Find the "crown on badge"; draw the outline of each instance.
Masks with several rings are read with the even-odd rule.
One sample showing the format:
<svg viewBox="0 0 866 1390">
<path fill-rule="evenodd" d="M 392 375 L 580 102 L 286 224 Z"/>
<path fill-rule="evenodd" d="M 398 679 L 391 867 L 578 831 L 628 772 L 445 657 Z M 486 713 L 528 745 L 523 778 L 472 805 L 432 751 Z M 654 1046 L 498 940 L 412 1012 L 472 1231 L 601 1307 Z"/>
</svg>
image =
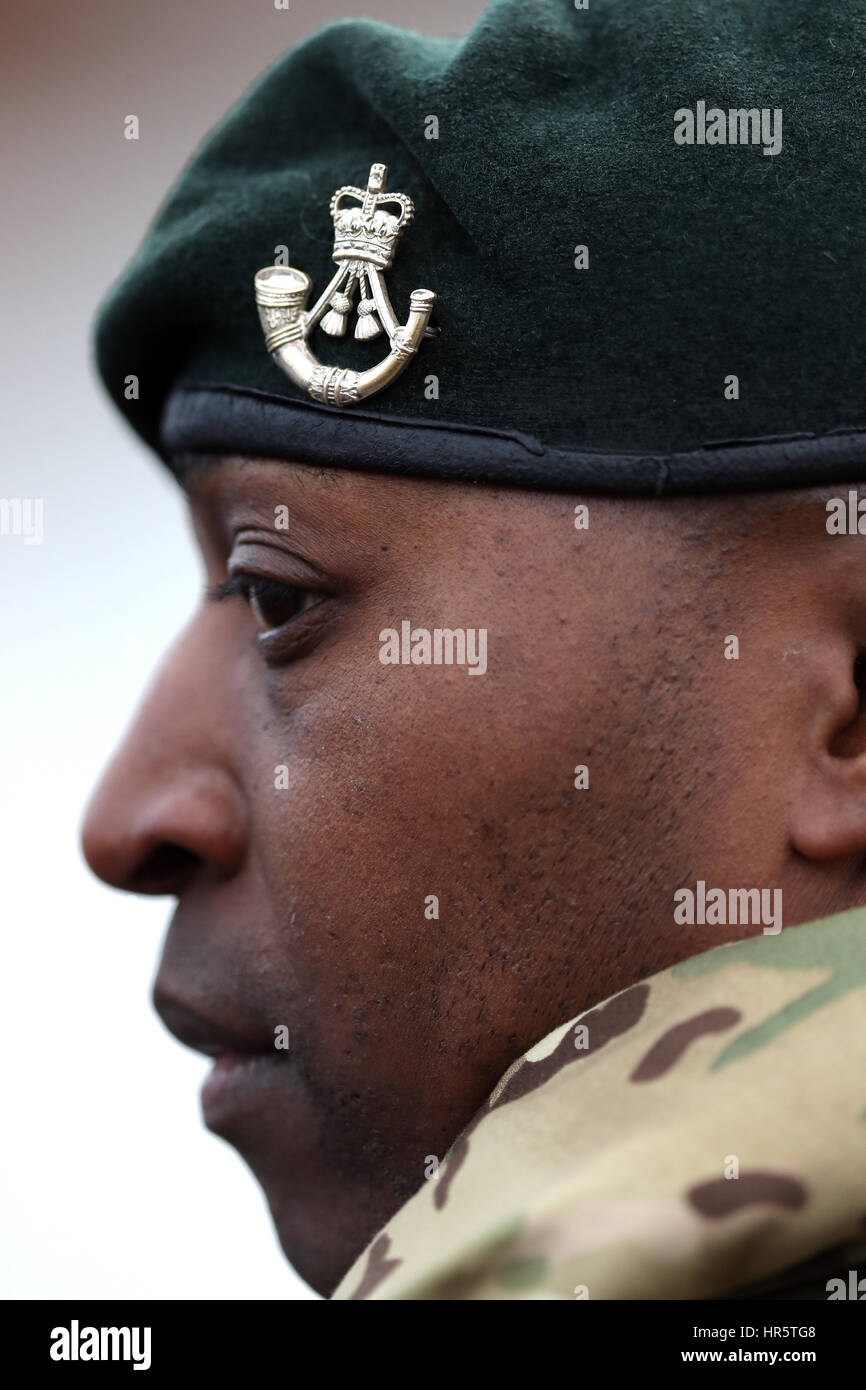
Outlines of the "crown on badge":
<svg viewBox="0 0 866 1390">
<path fill-rule="evenodd" d="M 366 190 L 355 186 L 343 186 L 334 193 L 330 205 L 335 237 L 332 258 L 337 264 L 344 264 L 349 273 L 330 299 L 330 308 L 321 321 L 321 329 L 330 336 L 339 337 L 345 335 L 348 318 L 354 306 L 356 288 L 360 293 L 354 337 L 364 340 L 377 336 L 383 327 L 376 315 L 376 306 L 368 266 L 380 272 L 390 267 L 399 237 L 414 215 L 414 206 L 408 195 L 383 191 L 387 167 L 377 162 L 371 166 Z M 398 216 L 383 209 L 388 204 L 399 209 Z M 347 206 L 343 199 L 355 198 L 356 206 Z"/>
<path fill-rule="evenodd" d="M 335 231 L 333 259 L 339 261 L 356 259 L 368 261 L 381 270 L 389 268 L 399 237 L 414 215 L 414 206 L 408 195 L 383 191 L 386 168 L 383 164 L 372 164 L 366 190 L 355 186 L 343 186 L 334 193 L 329 207 Z M 383 209 L 386 204 L 399 208 L 398 216 Z M 352 197 L 361 206 L 346 206 L 343 201 Z"/>
</svg>

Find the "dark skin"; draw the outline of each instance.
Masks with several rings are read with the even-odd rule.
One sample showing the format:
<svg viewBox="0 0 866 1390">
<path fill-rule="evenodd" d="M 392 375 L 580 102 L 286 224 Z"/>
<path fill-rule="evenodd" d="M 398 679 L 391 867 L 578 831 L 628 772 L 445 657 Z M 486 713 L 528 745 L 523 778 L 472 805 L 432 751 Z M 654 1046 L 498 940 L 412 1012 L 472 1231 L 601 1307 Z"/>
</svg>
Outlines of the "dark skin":
<svg viewBox="0 0 866 1390">
<path fill-rule="evenodd" d="M 119 889 L 178 897 L 153 993 L 158 1013 L 184 1041 L 225 1058 L 204 1100 L 208 1125 L 239 1149 L 265 1190 L 286 1255 L 316 1290 L 329 1293 L 377 1230 L 423 1182 L 426 1156 L 443 1154 L 512 1061 L 560 1023 L 657 970 L 761 927 L 678 926 L 673 919 L 674 890 L 696 884 L 782 888 L 786 927 L 865 902 L 866 730 L 858 655 L 866 645 L 866 539 L 827 536 L 823 500 L 839 489 L 703 499 L 609 499 L 415 480 L 235 458 L 200 461 L 182 472 L 210 588 L 243 571 L 283 588 L 203 600 L 171 651 L 93 799 L 84 828 L 85 854 L 96 873 Z M 381 665 L 379 631 L 406 620 L 423 627 L 488 628 L 488 673 L 472 678 L 460 667 Z M 574 505 L 589 503 L 590 529 L 574 530 Z M 590 767 L 590 789 L 574 790 L 574 765 Z M 274 529 L 275 507 L 289 506 L 290 529 Z M 739 637 L 740 660 L 724 659 L 727 635 Z M 273 1047 L 279 1026 L 289 1028 L 290 1050 Z M 425 918 L 425 899 L 438 895 L 439 919 Z M 288 767 L 288 788 L 275 788 L 276 766 Z"/>
</svg>

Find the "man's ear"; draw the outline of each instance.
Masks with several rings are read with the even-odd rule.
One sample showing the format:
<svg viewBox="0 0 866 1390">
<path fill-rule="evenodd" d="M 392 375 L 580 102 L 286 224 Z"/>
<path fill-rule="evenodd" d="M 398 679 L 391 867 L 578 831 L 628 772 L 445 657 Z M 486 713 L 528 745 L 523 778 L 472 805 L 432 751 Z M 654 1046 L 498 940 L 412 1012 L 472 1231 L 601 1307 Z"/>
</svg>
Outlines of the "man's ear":
<svg viewBox="0 0 866 1390">
<path fill-rule="evenodd" d="M 823 653 L 826 659 L 813 721 L 807 735 L 805 750 L 806 769 L 791 809 L 790 836 L 794 849 L 812 860 L 830 860 L 866 853 L 866 653 L 840 647 Z"/>
</svg>

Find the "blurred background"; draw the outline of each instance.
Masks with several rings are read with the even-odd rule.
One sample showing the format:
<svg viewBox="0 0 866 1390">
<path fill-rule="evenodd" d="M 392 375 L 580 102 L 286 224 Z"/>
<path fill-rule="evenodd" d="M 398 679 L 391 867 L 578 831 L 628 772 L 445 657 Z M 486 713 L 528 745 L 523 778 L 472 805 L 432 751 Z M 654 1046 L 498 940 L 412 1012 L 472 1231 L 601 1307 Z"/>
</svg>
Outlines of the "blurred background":
<svg viewBox="0 0 866 1390">
<path fill-rule="evenodd" d="M 164 648 L 198 601 L 201 581 L 176 488 L 106 403 L 90 363 L 90 326 L 96 305 L 132 253 L 175 176 L 203 136 L 260 72 L 288 48 L 324 23 L 358 14 L 434 34 L 464 34 L 485 6 L 477 0 L 364 0 L 363 10 L 345 0 L 289 0 L 289 9 L 275 9 L 274 0 L 43 0 L 38 5 L 0 4 L 2 187 L 2 423 L 0 427 L 0 498 L 43 499 L 42 544 L 26 544 L 24 535 L 0 534 L 0 649 L 3 653 L 0 743 L 3 951 L 0 991 L 5 1135 L 0 1150 L 0 1291 L 5 1298 L 314 1298 L 281 1257 L 258 1186 L 232 1150 L 202 1129 L 196 1093 L 209 1064 L 170 1039 L 150 1007 L 149 988 L 172 901 L 134 899 L 105 888 L 88 874 L 77 843 L 85 800 Z M 124 139 L 124 117 L 139 117 L 140 140 Z"/>
</svg>

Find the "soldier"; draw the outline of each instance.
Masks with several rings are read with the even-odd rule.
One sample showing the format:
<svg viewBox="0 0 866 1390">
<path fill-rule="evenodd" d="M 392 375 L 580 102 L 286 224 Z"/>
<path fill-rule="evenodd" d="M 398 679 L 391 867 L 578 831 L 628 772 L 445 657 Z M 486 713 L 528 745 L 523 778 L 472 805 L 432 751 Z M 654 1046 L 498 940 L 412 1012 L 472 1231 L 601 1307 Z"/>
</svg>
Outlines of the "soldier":
<svg viewBox="0 0 866 1390">
<path fill-rule="evenodd" d="M 823 1288 L 847 1271 L 863 1240 L 866 777 L 866 571 L 859 537 L 827 527 L 866 472 L 861 164 L 866 113 L 851 74 L 866 41 L 863 5 L 819 9 L 803 0 L 747 6 L 496 0 L 466 40 L 432 40 L 362 20 L 331 26 L 284 58 L 227 117 L 187 168 L 98 320 L 98 362 L 107 390 L 185 490 L 208 577 L 208 594 L 170 656 L 92 803 L 83 835 L 89 864 L 111 885 L 178 898 L 155 988 L 156 1008 L 176 1036 L 216 1059 L 203 1095 L 206 1124 L 237 1147 L 263 1186 L 287 1257 L 318 1290 L 342 1298 L 678 1298 Z M 778 112 L 778 145 L 678 141 L 682 111 Z"/>
</svg>

